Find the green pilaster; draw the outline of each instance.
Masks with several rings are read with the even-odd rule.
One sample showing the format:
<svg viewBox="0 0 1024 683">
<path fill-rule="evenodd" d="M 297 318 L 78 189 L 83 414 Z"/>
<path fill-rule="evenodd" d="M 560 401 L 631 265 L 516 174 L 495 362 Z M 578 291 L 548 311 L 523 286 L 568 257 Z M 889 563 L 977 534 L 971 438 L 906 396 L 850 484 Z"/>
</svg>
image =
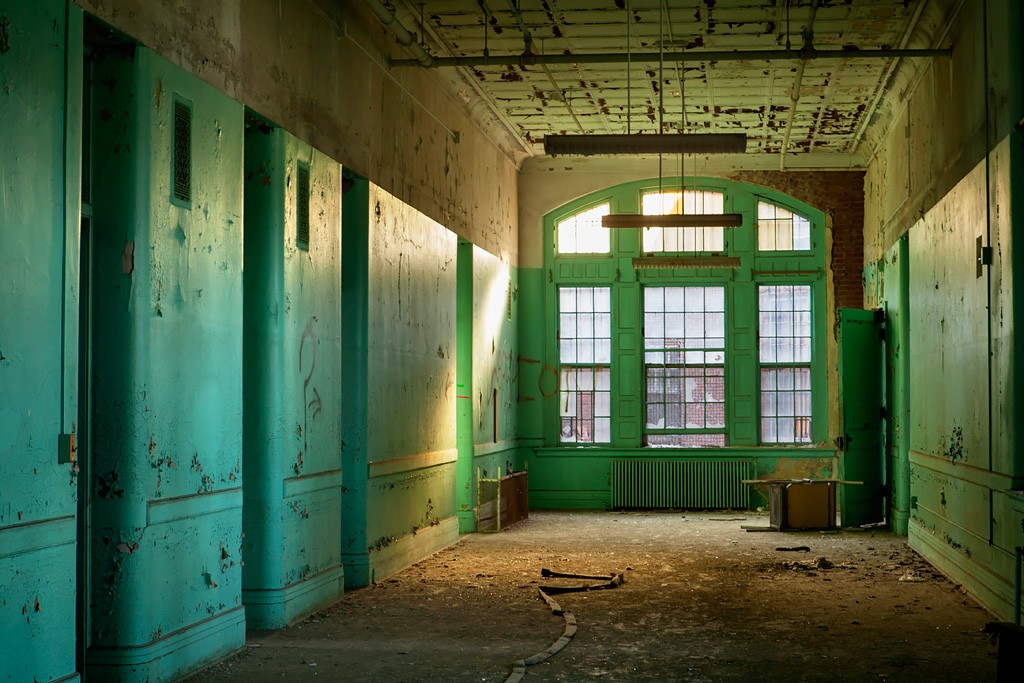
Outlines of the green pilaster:
<svg viewBox="0 0 1024 683">
<path fill-rule="evenodd" d="M 341 554 L 341 459 L 337 439 L 341 422 L 340 281 L 340 166 L 282 130 L 254 124 L 246 130 L 245 167 L 245 279 L 244 414 L 245 428 L 244 465 L 248 480 L 244 495 L 245 565 L 243 572 L 243 596 L 249 628 L 279 628 L 342 595 Z M 299 204 L 308 203 L 309 231 L 305 244 L 296 237 Z M 308 186 L 296 182 L 298 172 L 309 172 Z M 297 193 L 308 188 L 308 195 L 301 197 Z"/>
<path fill-rule="evenodd" d="M 244 645 L 244 611 L 241 604 L 242 532 L 242 217 L 243 106 L 140 46 L 133 53 L 113 50 L 97 58 L 94 75 L 94 175 L 94 234 L 93 311 L 94 445 L 92 467 L 92 630 L 85 668 L 96 677 L 127 681 L 175 678 Z M 186 199 L 175 198 L 173 158 L 175 119 L 179 104 L 189 108 L 190 124 L 179 140 L 188 150 L 190 183 Z"/>
<path fill-rule="evenodd" d="M 457 442 L 456 501 L 460 532 L 464 533 L 476 531 L 476 512 L 474 462 L 474 419 L 473 412 L 474 398 L 473 375 L 473 314 L 474 310 L 473 244 L 460 238 L 457 249 L 456 360 L 456 436 Z"/>
<path fill-rule="evenodd" d="M 910 459 L 910 369 L 909 262 L 909 240 L 906 234 L 887 252 L 885 268 L 882 272 L 885 284 L 883 288 L 886 317 L 886 384 L 887 458 L 890 492 L 890 526 L 894 532 L 906 535 L 910 516 L 911 494 Z"/>
<path fill-rule="evenodd" d="M 342 550 L 346 588 L 364 586 L 370 583 L 367 532 L 367 394 L 368 322 L 369 186 L 367 179 L 350 175 L 351 184 L 343 193 L 342 204 L 342 326 L 345 333 L 342 339 L 342 424 L 341 441 L 343 475 Z"/>
</svg>

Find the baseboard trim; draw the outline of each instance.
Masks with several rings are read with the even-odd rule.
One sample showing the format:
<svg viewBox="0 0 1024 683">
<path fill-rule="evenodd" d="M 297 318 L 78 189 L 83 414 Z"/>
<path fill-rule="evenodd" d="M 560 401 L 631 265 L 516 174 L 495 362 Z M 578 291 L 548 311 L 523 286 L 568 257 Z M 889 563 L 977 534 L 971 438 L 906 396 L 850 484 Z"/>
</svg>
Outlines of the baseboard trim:
<svg viewBox="0 0 1024 683">
<path fill-rule="evenodd" d="M 242 598 L 246 613 L 246 626 L 250 629 L 270 630 L 282 628 L 330 604 L 340 598 L 344 592 L 344 568 L 339 564 L 304 579 L 284 587 L 268 589 L 243 589 Z"/>
<path fill-rule="evenodd" d="M 421 529 L 407 535 L 382 548 L 368 551 L 368 583 L 375 583 L 400 570 L 457 541 L 459 537 L 459 521 L 455 515 L 440 521 L 439 524 Z"/>
<path fill-rule="evenodd" d="M 1012 621 L 1013 606 L 1012 583 L 956 551 L 920 524 L 912 519 L 909 524 L 908 535 L 909 545 L 954 582 L 958 583 L 987 609 L 1004 620 Z M 1012 556 L 993 546 L 992 551 Z"/>
<path fill-rule="evenodd" d="M 171 633 L 145 644 L 115 647 L 90 647 L 86 653 L 84 676 L 96 680 L 115 680 L 128 683 L 156 680 L 172 680 L 183 676 L 243 647 L 245 643 L 245 611 L 241 605 L 227 611 Z"/>
</svg>

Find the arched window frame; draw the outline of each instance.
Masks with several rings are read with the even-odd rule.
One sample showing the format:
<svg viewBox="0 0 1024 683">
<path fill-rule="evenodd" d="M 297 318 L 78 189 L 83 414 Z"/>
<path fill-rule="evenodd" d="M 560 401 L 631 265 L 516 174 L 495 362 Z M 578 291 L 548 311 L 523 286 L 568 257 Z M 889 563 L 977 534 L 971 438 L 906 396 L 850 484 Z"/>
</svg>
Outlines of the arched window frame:
<svg viewBox="0 0 1024 683">
<path fill-rule="evenodd" d="M 672 448 L 692 448 L 708 439 L 700 434 L 723 433 L 725 447 L 790 447 L 825 443 L 828 432 L 827 385 L 826 266 L 824 216 L 812 207 L 780 193 L 745 183 L 711 178 L 687 179 L 687 189 L 722 192 L 724 211 L 744 214 L 743 227 L 725 229 L 724 249 L 713 252 L 672 252 L 652 253 L 643 251 L 641 229 L 610 229 L 610 252 L 601 254 L 558 254 L 555 245 L 555 225 L 579 212 L 607 202 L 612 213 L 640 213 L 643 193 L 679 187 L 678 180 L 630 182 L 584 196 L 549 213 L 545 218 L 546 332 L 545 360 L 560 373 L 558 292 L 561 287 L 609 287 L 611 297 L 610 439 L 594 446 L 633 448 L 664 441 L 665 434 L 685 435 Z M 725 430 L 685 428 L 664 431 L 648 425 L 643 300 L 645 288 L 684 287 L 722 287 L 725 292 L 726 337 L 724 371 Z M 759 348 L 763 325 L 760 320 L 760 287 L 796 286 L 810 288 L 811 348 L 810 361 L 801 365 L 811 376 L 808 440 L 783 440 L 764 433 L 765 402 L 762 375 L 778 366 L 761 361 Z M 758 249 L 758 206 L 760 201 L 808 219 L 811 246 L 810 250 L 763 251 Z M 710 254 L 727 258 L 735 267 L 694 267 L 694 262 L 674 267 L 638 268 L 638 260 L 662 264 L 672 259 L 702 258 Z M 550 446 L 573 446 L 561 440 L 562 426 L 560 411 L 545 409 L 545 442 Z M 565 403 L 562 386 L 555 401 Z"/>
</svg>

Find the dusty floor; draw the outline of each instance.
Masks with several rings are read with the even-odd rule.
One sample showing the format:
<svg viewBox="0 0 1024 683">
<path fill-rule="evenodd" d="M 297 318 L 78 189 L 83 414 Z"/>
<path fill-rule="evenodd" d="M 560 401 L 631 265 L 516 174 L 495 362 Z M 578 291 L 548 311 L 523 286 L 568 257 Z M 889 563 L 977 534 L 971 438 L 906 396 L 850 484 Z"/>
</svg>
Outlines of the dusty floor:
<svg viewBox="0 0 1024 683">
<path fill-rule="evenodd" d="M 616 589 L 553 596 L 576 619 L 578 632 L 565 648 L 542 663 L 527 667 L 524 681 L 940 681 L 986 681 L 995 679 L 995 647 L 982 629 L 992 617 L 909 549 L 904 539 L 885 532 L 745 532 L 740 525 L 767 525 L 767 516 L 750 513 L 533 513 L 531 519 L 503 533 L 472 535 L 375 586 L 349 593 L 339 603 L 286 630 L 250 634 L 246 650 L 194 676 L 190 682 L 299 680 L 402 681 L 506 681 L 515 662 L 547 649 L 562 634 L 565 624 L 538 596 L 538 585 L 584 585 L 598 581 L 541 579 L 541 568 L 580 574 L 624 573 L 625 583 Z M 809 546 L 810 551 L 781 551 L 779 547 Z"/>
</svg>

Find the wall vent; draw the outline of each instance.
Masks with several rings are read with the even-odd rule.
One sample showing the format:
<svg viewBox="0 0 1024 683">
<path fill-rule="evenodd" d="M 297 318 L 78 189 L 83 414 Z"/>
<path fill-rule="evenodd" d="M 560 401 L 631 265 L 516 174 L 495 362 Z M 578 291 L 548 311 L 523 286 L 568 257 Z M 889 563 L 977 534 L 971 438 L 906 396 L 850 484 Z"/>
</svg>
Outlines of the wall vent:
<svg viewBox="0 0 1024 683">
<path fill-rule="evenodd" d="M 175 200 L 189 204 L 191 200 L 191 128 L 192 112 L 189 104 L 180 100 L 175 100 L 173 118 L 173 147 L 172 152 L 173 196 Z"/>
<path fill-rule="evenodd" d="M 306 165 L 299 162 L 297 170 L 296 195 L 296 244 L 301 249 L 308 250 L 310 233 L 310 168 Z"/>
<path fill-rule="evenodd" d="M 748 509 L 750 502 L 750 489 L 742 480 L 752 478 L 753 462 L 745 460 L 612 460 L 611 465 L 611 507 L 615 509 Z"/>
</svg>

